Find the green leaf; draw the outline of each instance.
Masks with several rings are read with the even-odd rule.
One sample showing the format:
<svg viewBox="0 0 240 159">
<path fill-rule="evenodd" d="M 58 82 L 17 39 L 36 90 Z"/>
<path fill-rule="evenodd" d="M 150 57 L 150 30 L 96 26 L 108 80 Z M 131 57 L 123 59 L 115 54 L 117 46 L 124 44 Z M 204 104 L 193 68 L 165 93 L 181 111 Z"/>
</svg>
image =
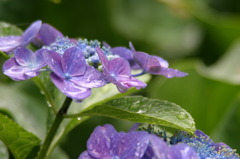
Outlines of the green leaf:
<svg viewBox="0 0 240 159">
<path fill-rule="evenodd" d="M 135 96 L 137 97 L 125 97 L 117 99 L 114 99 L 108 102 L 98 105 L 92 109 L 84 112 L 83 111 L 82 115 L 96 115 L 107 116 L 109 117 L 123 119 L 135 122 L 144 123 L 155 124 L 186 131 L 192 134 L 196 130 L 194 121 L 190 114 L 176 104 L 165 101 L 161 101 L 156 99 L 151 99 L 143 97 Z"/>
<path fill-rule="evenodd" d="M 20 35 L 22 34 L 22 30 L 13 25 L 12 25 L 8 23 L 2 22 L 0 22 L 0 36 L 4 36 L 13 35 L 15 36 Z"/>
<path fill-rule="evenodd" d="M 40 139 L 36 137 L 36 136 L 29 132 L 28 132 L 21 127 L 13 121 L 6 116 L 1 114 L 0 115 L 0 139 L 3 141 L 13 154 L 16 159 L 25 159 L 31 151 L 35 146 L 39 145 L 40 141 Z"/>
<path fill-rule="evenodd" d="M 1 140 L 0 142 L 0 158 L 3 159 L 9 159 L 9 153 L 7 148 L 3 142 Z"/>
</svg>

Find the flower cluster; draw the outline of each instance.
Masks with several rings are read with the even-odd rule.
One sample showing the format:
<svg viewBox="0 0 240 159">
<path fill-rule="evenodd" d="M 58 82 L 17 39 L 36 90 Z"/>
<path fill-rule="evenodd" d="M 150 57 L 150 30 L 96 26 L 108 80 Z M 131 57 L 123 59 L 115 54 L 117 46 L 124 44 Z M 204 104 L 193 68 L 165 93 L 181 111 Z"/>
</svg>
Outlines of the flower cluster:
<svg viewBox="0 0 240 159">
<path fill-rule="evenodd" d="M 110 125 L 105 125 L 96 127 L 87 142 L 87 150 L 81 153 L 78 159 L 231 159 L 239 159 L 239 157 L 231 148 L 226 145 L 222 143 L 214 143 L 210 138 L 200 131 L 196 131 L 196 137 L 187 134 L 182 132 L 174 135 L 171 139 L 169 144 L 161 138 L 155 134 L 152 134 L 146 131 L 131 131 L 127 133 L 123 132 L 118 132 Z"/>
<path fill-rule="evenodd" d="M 196 151 L 200 158 L 201 159 L 211 158 L 216 159 L 239 159 L 239 155 L 232 149 L 227 145 L 221 142 L 219 143 L 214 143 L 214 141 L 210 139 L 211 138 L 202 132 L 203 131 L 197 130 L 195 133 L 196 136 L 194 137 L 184 132 L 180 131 L 176 133 L 172 138 L 171 136 L 171 144 L 184 143 L 188 144 L 191 147 Z"/>
<path fill-rule="evenodd" d="M 98 40 L 89 41 L 85 39 L 71 39 L 64 37 L 62 33 L 50 25 L 43 23 L 40 21 L 36 21 L 28 27 L 22 36 L 8 36 L 0 37 L 0 50 L 11 56 L 12 57 L 3 64 L 3 73 L 14 80 L 24 80 L 35 77 L 43 71 L 49 71 L 52 82 L 56 85 L 59 90 L 67 96 L 76 100 L 81 100 L 91 96 L 91 88 L 101 87 L 109 83 L 115 84 L 120 92 L 125 92 L 130 88 L 134 87 L 138 89 L 146 87 L 146 83 L 139 80 L 135 77 L 148 73 L 158 75 L 162 75 L 168 78 L 177 77 L 182 77 L 188 75 L 185 73 L 168 67 L 168 62 L 161 58 L 156 56 L 152 56 L 144 52 L 136 51 L 130 42 L 130 49 L 123 47 L 118 47 L 112 48 L 107 44 L 102 45 Z M 35 51 L 30 50 L 26 48 L 31 42 L 40 48 Z M 135 69 L 142 70 L 141 73 L 132 75 L 130 71 Z"/>
</svg>

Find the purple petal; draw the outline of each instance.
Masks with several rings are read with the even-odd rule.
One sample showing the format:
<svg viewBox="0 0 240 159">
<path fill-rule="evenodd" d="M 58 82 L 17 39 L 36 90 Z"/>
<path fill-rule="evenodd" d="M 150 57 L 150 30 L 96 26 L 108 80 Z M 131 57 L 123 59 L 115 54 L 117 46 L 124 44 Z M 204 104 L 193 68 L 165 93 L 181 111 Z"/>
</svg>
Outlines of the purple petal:
<svg viewBox="0 0 240 159">
<path fill-rule="evenodd" d="M 90 66 L 87 66 L 87 68 L 85 74 L 82 76 L 76 76 L 71 78 L 70 80 L 76 84 L 77 85 L 87 88 L 92 88 L 101 87 L 107 84 L 107 80 L 106 80 L 104 75 L 100 72 L 94 68 Z"/>
<path fill-rule="evenodd" d="M 32 57 L 34 53 L 30 50 L 25 48 L 18 48 L 14 51 L 14 55 L 16 60 L 18 64 L 24 66 L 28 66 L 32 61 Z"/>
<path fill-rule="evenodd" d="M 159 62 L 161 65 L 161 67 L 169 67 L 169 63 L 167 61 L 160 57 L 156 56 L 151 56 L 157 58 Z"/>
<path fill-rule="evenodd" d="M 17 47 L 21 44 L 21 39 L 20 41 L 21 37 L 19 36 L 3 36 L 5 37 L 0 37 L 0 51 L 6 52 L 8 53 Z"/>
<path fill-rule="evenodd" d="M 115 144 L 116 141 L 118 141 L 118 134 L 117 132 L 112 125 L 110 125 L 106 124 L 108 125 L 100 126 L 96 127 L 95 129 L 88 140 L 87 144 L 88 152 L 91 156 L 97 159 L 110 158 L 113 156 L 114 156 L 113 151 L 110 151 L 110 149 L 112 149 Z"/>
<path fill-rule="evenodd" d="M 37 76 L 40 72 L 37 70 L 27 67 L 19 65 L 16 61 L 15 58 L 12 58 L 8 60 L 4 63 L 3 68 L 3 73 L 11 78 L 11 79 L 19 81 L 17 80 L 24 80 Z"/>
<path fill-rule="evenodd" d="M 86 63 L 83 52 L 78 48 L 77 47 L 73 47 L 68 49 L 64 52 L 62 59 L 63 72 L 66 73 L 70 74 L 72 76 L 79 76 L 84 74 L 85 73 L 87 64 Z"/>
<path fill-rule="evenodd" d="M 147 84 L 133 77 L 124 75 L 119 75 L 115 77 L 116 82 L 114 81 L 111 82 L 113 83 L 117 86 L 119 91 L 122 93 L 126 92 L 129 88 L 135 87 L 137 89 L 145 88 L 147 85 Z"/>
<path fill-rule="evenodd" d="M 59 38 L 63 37 L 63 34 L 55 28 L 52 26 L 48 24 L 44 23 L 45 24 L 42 24 L 40 29 L 35 39 L 35 42 L 39 45 L 49 45 L 54 42 L 55 42 L 57 38 Z"/>
<path fill-rule="evenodd" d="M 37 50 L 34 54 L 33 59 L 33 63 L 35 67 L 39 67 L 40 68 L 45 66 L 46 64 L 45 60 L 43 55 L 46 50 L 44 49 L 39 49 L 41 50 Z"/>
<path fill-rule="evenodd" d="M 148 69 L 147 68 L 147 65 L 150 55 L 146 54 L 148 53 L 140 52 L 134 52 L 133 55 L 133 57 L 137 64 L 144 70 Z"/>
<path fill-rule="evenodd" d="M 160 70 L 157 72 L 149 72 L 149 73 L 158 75 L 162 75 L 168 78 L 177 77 L 183 77 L 189 74 L 180 71 L 176 69 L 168 68 L 166 68 L 162 67 L 161 70 Z"/>
<path fill-rule="evenodd" d="M 122 58 L 117 58 L 110 60 L 108 63 L 108 68 L 107 68 L 109 73 L 111 74 L 118 75 L 130 75 L 131 73 L 130 66 L 128 62 L 129 61 L 127 61 Z"/>
<path fill-rule="evenodd" d="M 65 80 L 57 76 L 57 75 L 53 73 L 52 72 L 50 76 L 53 82 L 58 88 L 59 90 L 67 96 L 73 99 L 77 100 L 81 100 L 86 98 L 90 96 L 91 94 L 91 89 L 87 88 L 81 87 L 68 80 Z"/>
<path fill-rule="evenodd" d="M 104 53 L 103 52 L 100 48 L 96 48 L 96 50 L 98 54 L 98 55 L 103 67 L 108 68 L 108 60 Z"/>
<path fill-rule="evenodd" d="M 43 22 L 39 20 L 37 21 L 36 21 L 33 23 L 26 29 L 21 38 L 22 43 L 21 46 L 25 46 L 29 44 L 29 43 L 33 41 L 33 40 L 37 35 L 41 27 L 42 23 Z"/>
<path fill-rule="evenodd" d="M 177 144 L 171 147 L 171 148 L 173 156 L 174 156 L 173 159 L 177 158 L 178 159 L 199 159 L 198 155 L 197 154 L 194 149 L 189 146 L 186 144 Z"/>
<path fill-rule="evenodd" d="M 45 50 L 43 54 L 45 60 L 47 64 L 56 75 L 58 75 L 58 76 L 63 78 L 64 77 L 64 73 L 63 71 L 61 58 L 62 58 L 58 53 L 53 51 L 47 50 Z"/>
<path fill-rule="evenodd" d="M 149 142 L 149 136 L 147 132 L 139 131 L 133 131 L 128 133 L 122 132 L 119 133 L 119 141 L 115 143 L 116 147 L 113 146 L 114 155 L 119 156 L 119 158 L 130 159 L 138 159 L 142 158 L 148 146 Z"/>
<path fill-rule="evenodd" d="M 165 142 L 160 138 L 155 135 L 150 135 L 149 138 L 150 143 L 145 155 L 147 157 L 145 158 L 158 159 L 176 159 L 172 157 L 174 155 L 171 152 L 171 151 L 166 142 Z"/>
<path fill-rule="evenodd" d="M 78 159 L 95 159 L 93 158 L 89 155 L 87 151 L 83 151 L 85 152 L 82 152 Z"/>
<path fill-rule="evenodd" d="M 115 55 L 118 55 L 123 58 L 127 60 L 129 63 L 132 69 L 140 69 L 140 66 L 134 61 L 133 56 L 133 51 L 124 47 L 113 47 L 115 48 L 111 48 L 111 52 Z"/>
</svg>

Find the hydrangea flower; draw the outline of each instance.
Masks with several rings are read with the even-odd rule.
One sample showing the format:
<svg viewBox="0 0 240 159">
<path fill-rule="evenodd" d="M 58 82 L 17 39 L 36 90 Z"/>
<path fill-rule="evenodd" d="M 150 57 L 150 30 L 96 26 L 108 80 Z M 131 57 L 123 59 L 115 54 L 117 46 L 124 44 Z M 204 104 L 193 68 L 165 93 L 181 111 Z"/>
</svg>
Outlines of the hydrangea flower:
<svg viewBox="0 0 240 159">
<path fill-rule="evenodd" d="M 117 58 L 110 60 L 109 61 L 101 50 L 97 48 L 97 52 L 102 64 L 103 72 L 109 82 L 115 84 L 120 92 L 124 92 L 128 90 L 128 89 L 132 87 L 136 87 L 138 89 L 146 87 L 147 85 L 143 82 L 131 76 L 131 71 L 129 63 L 125 59 L 121 58 Z"/>
<path fill-rule="evenodd" d="M 14 52 L 14 57 L 11 58 L 4 63 L 3 68 L 3 73 L 11 78 L 11 79 L 16 80 L 25 80 L 36 76 L 40 73 L 40 69 L 46 65 L 43 55 L 44 50 L 42 49 L 39 50 L 35 52 L 35 53 L 30 50 L 23 48 L 17 48 Z"/>
<path fill-rule="evenodd" d="M 24 32 L 21 36 L 4 36 L 0 37 L 0 51 L 2 51 L 8 53 L 8 54 L 14 51 L 14 49 L 18 48 L 19 47 L 25 47 L 32 42 L 33 42 L 38 45 L 48 45 L 55 41 L 57 37 L 63 37 L 62 33 L 50 25 L 45 23 L 42 24 L 42 21 L 38 20 L 38 21 L 33 22 Z"/>
<path fill-rule="evenodd" d="M 143 158 L 144 159 L 199 159 L 198 155 L 197 154 L 194 150 L 194 149 L 190 147 L 186 144 L 179 143 L 175 145 L 169 145 L 164 141 L 162 139 L 155 135 L 150 135 L 149 138 L 149 144 L 148 149 L 147 149 Z"/>
<path fill-rule="evenodd" d="M 74 99 L 79 100 L 86 98 L 91 95 L 91 88 L 100 87 L 105 86 L 106 82 L 105 78 L 102 73 L 98 71 L 94 68 L 93 67 L 88 65 L 85 60 L 84 55 L 80 49 L 76 47 L 72 47 L 72 48 L 67 49 L 62 56 L 56 52 L 47 50 L 46 51 L 44 55 L 46 62 L 52 71 L 51 75 L 50 75 L 53 82 L 61 91 L 62 92 L 67 96 Z"/>
<path fill-rule="evenodd" d="M 199 159 L 199 158 L 194 150 L 186 144 L 179 144 L 172 146 L 170 146 L 160 138 L 153 134 L 149 134 L 144 131 L 131 131 L 127 133 L 123 132 L 119 132 L 119 133 L 115 130 L 113 126 L 107 124 L 103 126 L 98 126 L 93 132 L 87 142 L 87 150 L 82 153 L 79 157 L 79 159 Z"/>
<path fill-rule="evenodd" d="M 239 159 L 239 155 L 232 149 L 230 147 L 223 143 L 214 143 L 214 141 L 210 139 L 211 138 L 202 132 L 203 131 L 197 130 L 195 133 L 196 136 L 195 137 L 190 135 L 186 133 L 181 131 L 176 134 L 172 137 L 171 138 L 171 142 L 172 144 L 181 143 L 186 143 L 196 151 L 200 158 L 201 159 L 208 159 L 212 158 L 217 159 Z"/>
</svg>

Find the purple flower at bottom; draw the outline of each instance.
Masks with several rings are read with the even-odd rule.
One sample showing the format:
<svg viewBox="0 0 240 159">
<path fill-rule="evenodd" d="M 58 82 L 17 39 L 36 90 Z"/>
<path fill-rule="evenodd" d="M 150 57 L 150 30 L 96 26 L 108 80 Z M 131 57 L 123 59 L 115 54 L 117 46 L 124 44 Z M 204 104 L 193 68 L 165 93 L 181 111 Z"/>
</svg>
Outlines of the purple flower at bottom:
<svg viewBox="0 0 240 159">
<path fill-rule="evenodd" d="M 128 89 L 132 87 L 136 87 L 138 89 L 146 87 L 147 85 L 143 82 L 131 76 L 131 72 L 129 62 L 122 58 L 116 58 L 108 61 L 108 60 L 102 51 L 98 48 L 97 47 L 97 52 L 103 67 L 103 72 L 109 82 L 115 84 L 120 92 L 124 92 L 128 90 Z"/>
<path fill-rule="evenodd" d="M 11 78 L 11 79 L 16 80 L 25 80 L 36 76 L 40 73 L 40 69 L 46 65 L 46 64 L 44 60 L 43 55 L 44 50 L 42 49 L 39 50 L 35 52 L 35 53 L 30 50 L 23 48 L 19 48 L 15 50 L 14 53 L 15 56 L 6 61 L 3 66 L 3 73 Z"/>
<path fill-rule="evenodd" d="M 79 100 L 85 99 L 86 98 L 91 95 L 91 88 L 100 87 L 105 85 L 106 83 L 105 76 L 104 78 L 103 74 L 87 64 L 85 60 L 84 55 L 80 49 L 76 47 L 72 47 L 72 48 L 67 49 L 62 56 L 56 52 L 52 51 L 46 50 L 45 54 L 44 54 L 46 62 L 53 72 L 51 74 L 51 78 L 53 82 L 58 88 L 63 93 L 67 96 L 74 99 Z"/>
<path fill-rule="evenodd" d="M 147 148 L 149 140 L 148 137 L 148 133 L 141 131 L 132 131 L 128 133 L 123 132 L 119 132 L 119 133 L 115 130 L 113 126 L 109 125 L 105 125 L 103 126 L 98 126 L 91 135 L 87 143 L 87 151 L 83 152 L 80 156 L 79 159 L 141 159 L 145 152 Z"/>
<path fill-rule="evenodd" d="M 193 148 L 190 147 L 186 144 L 178 144 L 171 146 L 170 146 L 164 141 L 162 139 L 155 135 L 150 135 L 149 138 L 149 142 L 150 142 L 147 150 L 143 158 L 144 159 L 199 159 L 198 155 L 196 153 Z"/>
<path fill-rule="evenodd" d="M 0 51 L 7 52 L 5 53 L 10 53 L 15 49 L 18 47 L 24 47 L 28 45 L 29 43 L 33 41 L 40 29 L 42 24 L 42 21 L 38 20 L 39 21 L 36 21 L 29 26 L 22 35 L 23 36 L 6 36 L 0 37 Z"/>
<path fill-rule="evenodd" d="M 190 147 L 186 144 L 169 145 L 159 137 L 153 134 L 149 134 L 144 131 L 131 131 L 127 133 L 123 132 L 117 132 L 112 125 L 106 125 L 102 126 L 98 126 L 93 132 L 87 142 L 87 150 L 81 153 L 78 159 L 199 159 L 199 158 L 195 151 Z"/>
</svg>

